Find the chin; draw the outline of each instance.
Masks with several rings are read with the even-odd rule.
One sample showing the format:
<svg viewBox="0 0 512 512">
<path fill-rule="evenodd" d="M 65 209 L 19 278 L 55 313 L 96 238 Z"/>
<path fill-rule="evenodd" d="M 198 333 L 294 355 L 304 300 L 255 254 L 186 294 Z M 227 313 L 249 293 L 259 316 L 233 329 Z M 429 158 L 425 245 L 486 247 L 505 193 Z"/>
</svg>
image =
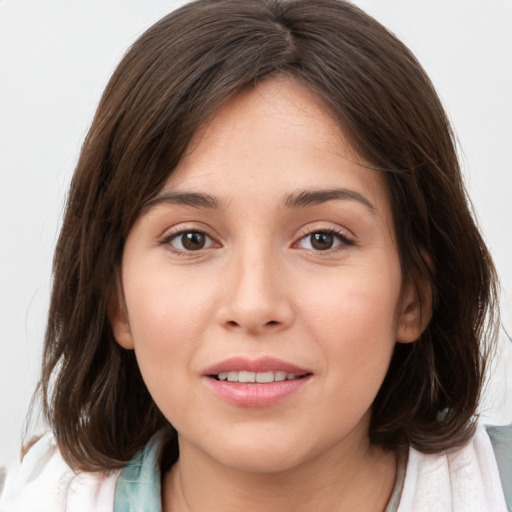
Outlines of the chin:
<svg viewBox="0 0 512 512">
<path fill-rule="evenodd" d="M 314 457 L 322 448 L 315 450 L 315 446 L 309 446 L 308 439 L 311 437 L 295 436 L 289 432 L 277 433 L 274 428 L 272 432 L 249 432 L 244 428 L 245 432 L 227 432 L 225 436 L 216 436 L 214 446 L 204 447 L 202 451 L 222 465 L 237 471 L 265 474 L 283 472 L 297 467 Z"/>
<path fill-rule="evenodd" d="M 228 450 L 219 457 L 218 461 L 225 466 L 237 471 L 249 473 L 264 474 L 272 474 L 288 471 L 299 466 L 308 459 L 306 454 L 300 454 L 295 450 L 283 448 L 277 450 L 270 448 L 258 446 L 252 447 L 243 447 L 232 450 Z"/>
</svg>

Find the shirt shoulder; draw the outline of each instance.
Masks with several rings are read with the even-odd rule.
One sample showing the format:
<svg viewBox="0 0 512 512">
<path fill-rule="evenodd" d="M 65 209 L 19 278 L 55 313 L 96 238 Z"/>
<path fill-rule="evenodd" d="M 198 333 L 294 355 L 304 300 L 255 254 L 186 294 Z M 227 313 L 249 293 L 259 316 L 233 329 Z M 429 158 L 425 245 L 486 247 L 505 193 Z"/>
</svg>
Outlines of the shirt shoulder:
<svg viewBox="0 0 512 512">
<path fill-rule="evenodd" d="M 410 448 L 405 480 L 397 512 L 431 512 L 435 510 L 441 512 L 505 512 L 510 509 L 506 502 L 494 447 L 485 428 L 479 426 L 473 438 L 465 445 L 459 448 L 433 454 L 425 454 Z"/>
<path fill-rule="evenodd" d="M 504 491 L 506 504 L 509 511 L 512 511 L 512 424 L 503 426 L 490 426 L 486 427 L 494 452 L 497 463 L 501 481 Z"/>
<path fill-rule="evenodd" d="M 108 473 L 96 473 L 76 472 L 67 465 L 59 451 L 53 435 L 47 434 L 40 439 L 33 445 L 25 456 L 21 465 L 13 470 L 8 472 L 4 489 L 0 498 L 0 512 L 40 512 L 44 511 L 67 512 L 112 512 L 114 499 L 115 487 L 120 471 Z"/>
</svg>

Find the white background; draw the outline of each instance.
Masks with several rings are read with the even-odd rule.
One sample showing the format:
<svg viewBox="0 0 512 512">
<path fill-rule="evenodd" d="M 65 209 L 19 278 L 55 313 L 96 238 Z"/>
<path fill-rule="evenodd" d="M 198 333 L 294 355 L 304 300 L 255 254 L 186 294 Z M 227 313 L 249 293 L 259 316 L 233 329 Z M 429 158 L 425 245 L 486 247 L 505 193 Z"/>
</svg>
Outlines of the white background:
<svg viewBox="0 0 512 512">
<path fill-rule="evenodd" d="M 169 0 L 0 0 L 0 465 L 11 465 L 18 454 L 22 425 L 37 377 L 49 294 L 51 260 L 67 188 L 81 145 L 106 82 L 128 46 L 150 25 L 182 2 Z M 502 314 L 505 328 L 512 333 L 512 135 L 512 0 L 357 0 L 356 4 L 375 16 L 411 47 L 430 75 L 450 115 L 460 142 L 462 161 L 468 187 L 484 233 L 496 261 L 503 287 Z M 492 386 L 486 397 L 486 411 L 495 421 L 512 421 L 512 368 L 511 345 L 502 333 L 504 351 L 492 376 Z"/>
</svg>

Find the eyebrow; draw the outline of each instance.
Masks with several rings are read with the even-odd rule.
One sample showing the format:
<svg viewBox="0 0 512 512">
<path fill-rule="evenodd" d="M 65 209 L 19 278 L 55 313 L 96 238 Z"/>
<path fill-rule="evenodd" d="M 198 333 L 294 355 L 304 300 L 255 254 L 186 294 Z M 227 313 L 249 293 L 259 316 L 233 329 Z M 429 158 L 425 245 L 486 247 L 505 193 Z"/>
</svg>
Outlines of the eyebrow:
<svg viewBox="0 0 512 512">
<path fill-rule="evenodd" d="M 376 209 L 372 203 L 365 197 L 356 191 L 344 188 L 336 188 L 332 189 L 312 190 L 304 190 L 295 192 L 286 197 L 285 206 L 290 209 L 295 209 L 323 204 L 323 203 L 335 200 L 346 200 L 358 202 L 366 207 L 371 213 L 375 213 Z M 146 203 L 143 209 L 143 213 L 147 213 L 151 209 L 162 204 L 178 204 L 192 207 L 212 210 L 219 209 L 220 204 L 217 198 L 208 194 L 203 193 L 191 192 L 166 191 L 161 193 Z"/>
<path fill-rule="evenodd" d="M 219 203 L 217 199 L 209 194 L 190 192 L 167 191 L 161 193 L 146 203 L 143 209 L 143 213 L 144 213 L 157 206 L 163 204 L 179 204 L 197 208 L 210 209 L 219 209 Z"/>
<path fill-rule="evenodd" d="M 358 202 L 365 206 L 371 213 L 375 213 L 377 208 L 365 197 L 356 191 L 344 188 L 333 188 L 335 189 L 311 190 L 305 190 L 294 193 L 287 197 L 285 204 L 287 208 L 293 209 L 316 205 L 335 200 L 345 200 Z"/>
</svg>

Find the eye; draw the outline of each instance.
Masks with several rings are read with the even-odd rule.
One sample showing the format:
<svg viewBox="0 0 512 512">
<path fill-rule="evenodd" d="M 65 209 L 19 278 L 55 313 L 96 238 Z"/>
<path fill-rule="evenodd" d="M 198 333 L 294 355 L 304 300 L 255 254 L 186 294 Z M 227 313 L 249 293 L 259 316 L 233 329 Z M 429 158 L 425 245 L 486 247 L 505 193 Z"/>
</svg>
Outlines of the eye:
<svg viewBox="0 0 512 512">
<path fill-rule="evenodd" d="M 197 251 L 211 247 L 213 244 L 213 240 L 205 232 L 194 230 L 186 230 L 175 233 L 167 237 L 164 241 L 164 243 L 170 246 L 178 252 L 186 252 Z"/>
<path fill-rule="evenodd" d="M 316 231 L 308 234 L 300 239 L 298 243 L 299 247 L 309 250 L 318 251 L 327 251 L 342 246 L 353 245 L 353 242 L 340 233 L 330 230 L 325 230 L 321 231 Z"/>
</svg>

